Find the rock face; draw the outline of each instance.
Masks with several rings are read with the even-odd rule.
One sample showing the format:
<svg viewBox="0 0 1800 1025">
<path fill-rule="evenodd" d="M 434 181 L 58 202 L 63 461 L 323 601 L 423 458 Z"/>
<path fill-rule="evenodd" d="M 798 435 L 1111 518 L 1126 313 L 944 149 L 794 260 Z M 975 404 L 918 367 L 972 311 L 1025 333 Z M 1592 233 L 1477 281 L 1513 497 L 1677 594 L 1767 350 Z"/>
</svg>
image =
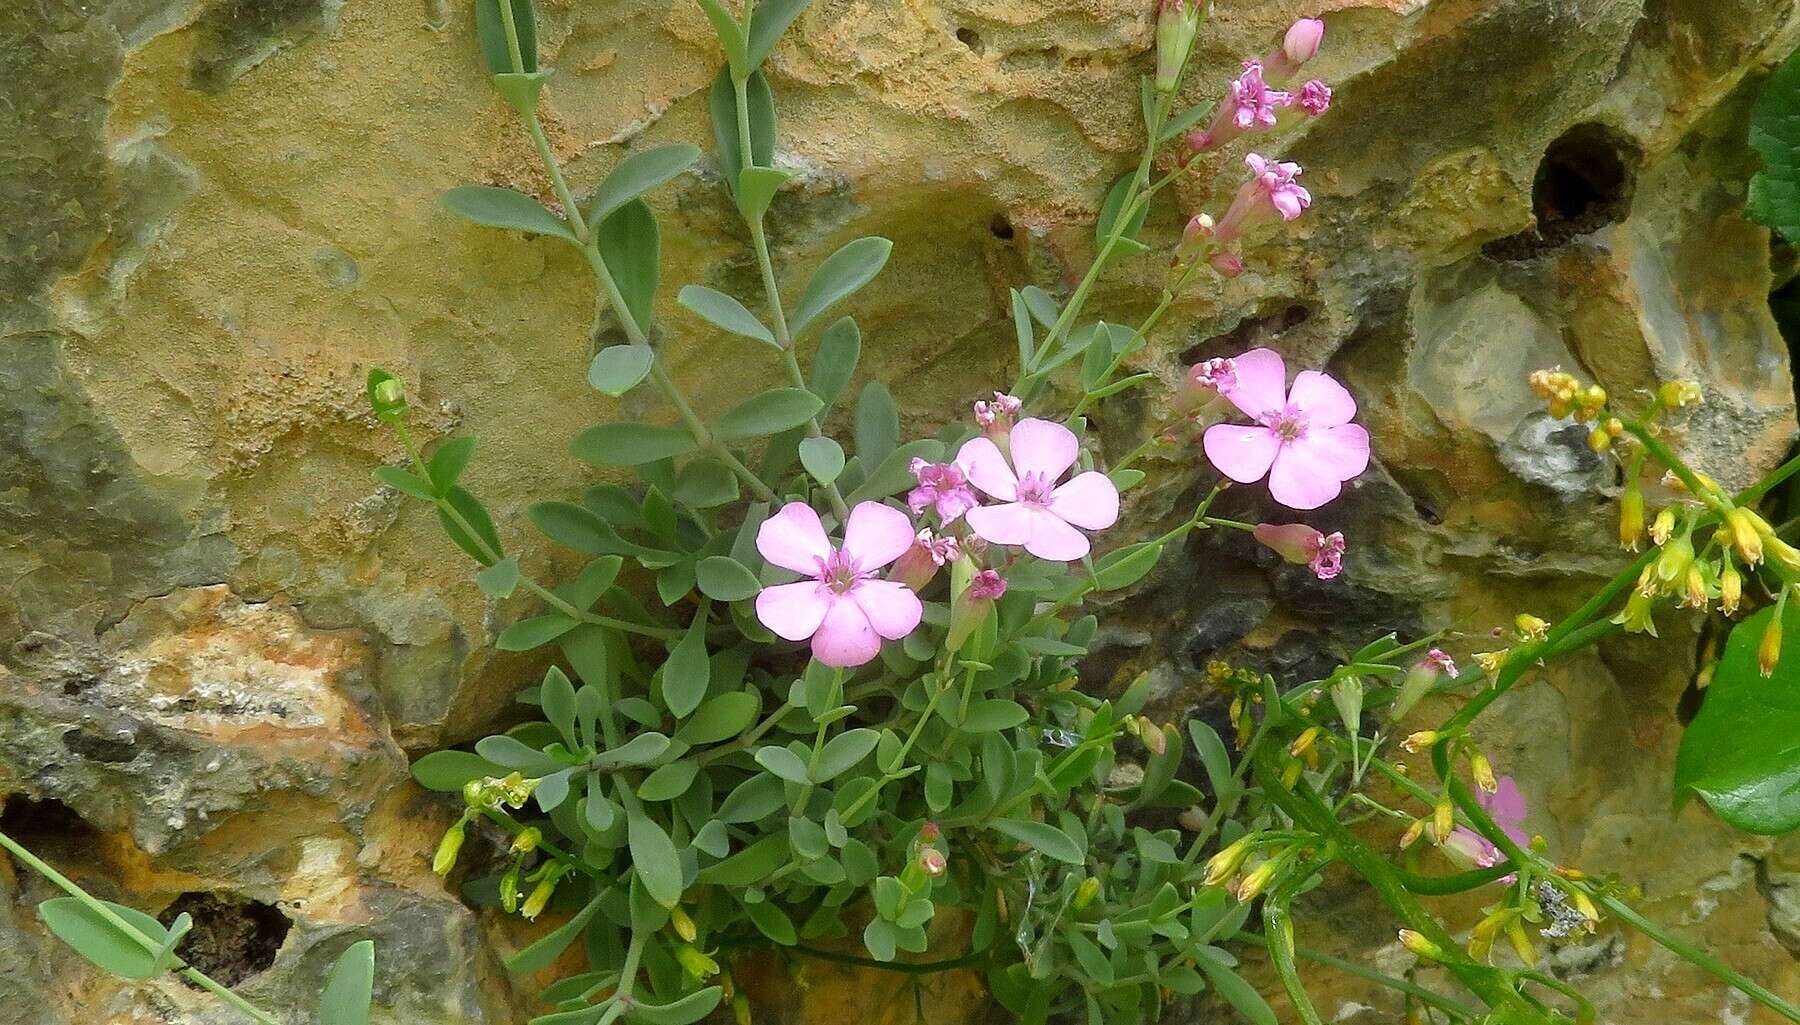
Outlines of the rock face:
<svg viewBox="0 0 1800 1025">
<path fill-rule="evenodd" d="M 564 557 L 524 527 L 523 507 L 590 482 L 562 446 L 593 420 L 663 414 L 596 396 L 582 379 L 589 353 L 616 337 L 575 258 L 554 243 L 454 222 L 432 197 L 470 180 L 549 194 L 532 151 L 480 74 L 466 5 L 437 0 L 26 1 L 0 17 L 0 786 L 6 827 L 103 894 L 149 909 L 205 907 L 215 956 L 263 1003 L 307 1009 L 335 952 L 365 935 L 379 943 L 381 1021 L 512 1023 L 532 1013 L 497 966 L 515 936 L 467 911 L 426 867 L 447 810 L 406 783 L 405 755 L 466 738 L 505 711 L 530 666 L 487 645 L 527 605 L 486 601 L 426 509 L 374 484 L 368 471 L 401 455 L 364 409 L 360 380 L 372 364 L 405 378 L 429 437 L 475 432 L 483 443 L 469 477 L 528 566 L 552 575 Z M 1248 254 L 1249 273 L 1184 295 L 1141 359 L 1172 382 L 1185 361 L 1265 343 L 1349 380 L 1374 435 L 1377 464 L 1320 523 L 1353 539 L 1346 576 L 1326 586 L 1237 543 L 1205 538 L 1114 613 L 1091 683 L 1153 667 L 1170 711 L 1215 714 L 1196 672 L 1211 657 L 1299 672 L 1384 629 L 1487 628 L 1519 611 L 1558 614 L 1620 562 L 1608 520 L 1616 473 L 1530 399 L 1523 372 L 1560 363 L 1622 394 L 1676 377 L 1701 381 L 1708 401 L 1673 440 L 1720 481 L 1743 483 L 1785 456 L 1796 432 L 1791 363 L 1770 311 L 1771 239 L 1738 213 L 1755 159 L 1743 141 L 1749 101 L 1770 64 L 1800 45 L 1796 0 L 1248 0 L 1219 4 L 1189 89 L 1202 100 L 1297 14 L 1323 14 L 1330 28 L 1318 71 L 1339 89 L 1332 114 L 1275 146 L 1305 166 L 1316 204 L 1295 230 Z M 777 159 L 802 173 L 776 201 L 774 244 L 791 286 L 843 240 L 872 233 L 896 240 L 894 262 L 854 306 L 867 338 L 863 374 L 892 382 L 911 426 L 926 433 L 1009 374 L 1008 286 L 1066 290 L 1088 263 L 1097 202 L 1139 146 L 1136 83 L 1153 58 L 1149 0 L 816 0 L 770 63 L 783 126 Z M 1645 888 L 1647 910 L 1780 992 L 1800 995 L 1800 848 L 1735 835 L 1692 806 L 1671 817 L 1667 789 L 1699 624 L 1670 620 L 1661 639 L 1622 642 L 1557 667 L 1483 718 L 1484 740 L 1533 801 L 1531 825 L 1568 861 L 1615 870 Z M 697 5 L 631 0 L 584 5 L 540 3 L 552 143 L 581 189 L 643 145 L 710 140 L 704 93 L 719 58 Z M 660 337 L 699 407 L 716 413 L 775 368 L 672 304 L 681 282 L 755 297 L 756 273 L 710 157 L 653 198 L 665 229 Z M 39 879 L 0 873 L 1 1025 L 229 1021 L 229 1013 L 176 984 L 121 987 L 44 938 L 28 907 L 50 893 Z M 1762 1021 L 1703 976 L 1623 933 L 1555 952 L 1557 971 L 1595 995 L 1604 1021 Z M 911 989 L 858 986 L 821 967 L 815 989 L 772 994 L 769 1013 L 783 1021 L 912 1020 Z M 1316 895 L 1304 943 L 1405 967 L 1367 895 L 1336 881 Z M 1241 178 L 1241 147 L 1201 166 L 1150 220 L 1149 235 L 1167 245 L 1190 212 L 1219 209 Z M 1125 260 L 1102 280 L 1092 311 L 1125 322 L 1156 302 L 1161 260 Z M 1322 970 L 1311 975 L 1329 1018 L 1393 1021 L 1392 996 Z M 1140 524 L 1190 499 L 1196 471 L 1169 459 L 1134 505 Z M 1101 409 L 1102 438 L 1129 448 L 1164 410 L 1154 399 Z M 961 1016 L 975 1004 L 951 981 L 935 999 Z"/>
</svg>

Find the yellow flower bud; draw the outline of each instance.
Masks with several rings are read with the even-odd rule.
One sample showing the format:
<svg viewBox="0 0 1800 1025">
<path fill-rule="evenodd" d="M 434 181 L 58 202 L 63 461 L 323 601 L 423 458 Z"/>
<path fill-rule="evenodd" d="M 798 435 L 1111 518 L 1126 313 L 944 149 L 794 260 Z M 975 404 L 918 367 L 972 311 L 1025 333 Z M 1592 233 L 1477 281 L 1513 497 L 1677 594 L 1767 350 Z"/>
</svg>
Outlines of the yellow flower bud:
<svg viewBox="0 0 1800 1025">
<path fill-rule="evenodd" d="M 1791 572 L 1800 574 L 1800 551 L 1777 537 L 1772 532 L 1762 536 L 1765 554 L 1772 560 Z"/>
<path fill-rule="evenodd" d="M 1299 780 L 1304 770 L 1302 763 L 1298 761 L 1291 761 L 1284 767 L 1280 777 L 1281 784 L 1284 788 L 1291 789 Z"/>
<path fill-rule="evenodd" d="M 1763 557 L 1763 539 L 1756 527 L 1756 520 L 1750 512 L 1742 508 L 1733 508 L 1725 514 L 1725 525 L 1730 533 L 1733 546 L 1742 560 L 1749 566 L 1754 566 L 1760 563 Z"/>
<path fill-rule="evenodd" d="M 1612 446 L 1613 436 L 1602 426 L 1596 426 L 1589 432 L 1588 443 L 1591 450 L 1598 453 L 1607 451 Z"/>
<path fill-rule="evenodd" d="M 1600 916 L 1594 904 L 1585 892 L 1579 889 L 1573 889 L 1570 895 L 1575 908 L 1589 921 L 1588 931 L 1593 931 L 1594 925 L 1600 921 Z"/>
<path fill-rule="evenodd" d="M 435 854 L 432 865 L 433 872 L 440 877 L 445 876 L 454 868 L 465 839 L 467 817 L 459 820 L 445 832 Z"/>
<path fill-rule="evenodd" d="M 1435 731 L 1428 730 L 1412 733 L 1402 741 L 1402 748 L 1409 753 L 1416 753 L 1435 744 L 1440 738 L 1440 734 Z"/>
<path fill-rule="evenodd" d="M 1313 726 L 1304 730 L 1292 743 L 1289 750 L 1290 754 L 1297 757 L 1311 748 L 1321 732 L 1321 727 Z"/>
<path fill-rule="evenodd" d="M 1240 883 L 1235 892 L 1239 902 L 1249 902 L 1262 893 L 1275 878 L 1280 867 L 1280 859 L 1272 858 L 1262 862 L 1248 873 Z"/>
<path fill-rule="evenodd" d="M 1619 539 L 1622 547 L 1631 552 L 1639 549 L 1645 530 L 1645 511 L 1643 494 L 1634 478 L 1621 499 L 1619 525 Z"/>
<path fill-rule="evenodd" d="M 1421 934 L 1411 930 L 1403 929 L 1398 932 L 1398 937 L 1403 946 L 1417 956 L 1431 960 L 1446 960 L 1445 952 L 1434 943 Z"/>
<path fill-rule="evenodd" d="M 1439 844 L 1446 842 L 1453 832 L 1454 824 L 1454 807 L 1447 793 L 1440 797 L 1434 808 L 1433 833 L 1435 841 Z"/>
<path fill-rule="evenodd" d="M 1398 846 L 1403 850 L 1410 848 L 1422 836 L 1426 823 L 1424 819 L 1415 819 L 1400 838 Z"/>
<path fill-rule="evenodd" d="M 520 894 L 518 883 L 521 866 L 520 862 L 515 861 L 501 879 L 499 886 L 499 899 L 502 910 L 508 914 L 514 913 L 518 910 Z"/>
<path fill-rule="evenodd" d="M 1203 885 L 1216 885 L 1237 872 L 1253 847 L 1256 838 L 1254 833 L 1241 838 L 1217 852 L 1209 859 Z"/>
<path fill-rule="evenodd" d="M 558 875 L 552 874 L 542 879 L 530 893 L 521 909 L 522 916 L 529 920 L 535 920 L 545 909 L 553 895 L 558 881 Z"/>
<path fill-rule="evenodd" d="M 1497 792 L 1497 781 L 1489 759 L 1482 752 L 1476 752 L 1471 755 L 1470 762 L 1472 774 L 1478 786 L 1484 791 L 1490 794 Z"/>
<path fill-rule="evenodd" d="M 1778 603 L 1776 610 L 1765 628 L 1758 647 L 1758 664 L 1762 676 L 1771 677 L 1781 657 L 1783 603 Z"/>
<path fill-rule="evenodd" d="M 536 850 L 542 838 L 541 830 L 536 827 L 528 827 L 515 835 L 511 847 L 511 854 L 525 854 Z"/>
<path fill-rule="evenodd" d="M 1073 909 L 1080 911 L 1090 904 L 1101 892 L 1101 884 L 1098 879 L 1090 876 L 1084 879 L 1079 885 L 1072 902 Z"/>
<path fill-rule="evenodd" d="M 1674 507 L 1666 507 L 1658 512 L 1649 530 L 1650 539 L 1655 544 L 1659 546 L 1666 543 L 1673 532 L 1676 523 Z"/>
<path fill-rule="evenodd" d="M 670 909 L 669 914 L 671 923 L 677 935 L 684 941 L 690 943 L 694 942 L 697 937 L 697 928 L 694 922 L 684 909 L 678 905 Z"/>
</svg>

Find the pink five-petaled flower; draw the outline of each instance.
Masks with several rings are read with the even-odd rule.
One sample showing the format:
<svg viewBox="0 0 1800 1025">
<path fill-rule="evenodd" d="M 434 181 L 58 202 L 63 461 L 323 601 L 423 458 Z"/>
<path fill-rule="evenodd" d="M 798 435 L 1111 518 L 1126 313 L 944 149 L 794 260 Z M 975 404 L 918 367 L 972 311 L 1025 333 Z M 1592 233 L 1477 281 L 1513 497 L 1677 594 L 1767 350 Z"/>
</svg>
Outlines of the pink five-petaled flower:
<svg viewBox="0 0 1800 1025">
<path fill-rule="evenodd" d="M 816 512 L 803 502 L 790 502 L 761 525 L 756 548 L 768 562 L 813 579 L 764 588 L 755 599 L 758 619 L 773 632 L 790 642 L 811 638 L 814 657 L 828 666 L 847 669 L 867 663 L 879 653 L 881 641 L 903 639 L 918 626 L 923 608 L 916 594 L 902 582 L 877 579 L 874 574 L 913 547 L 917 536 L 906 514 L 877 502 L 861 502 L 850 512 L 841 547 L 833 547 Z"/>
<path fill-rule="evenodd" d="M 1508 775 L 1498 778 L 1495 792 L 1491 794 L 1476 787 L 1476 801 L 1509 838 L 1523 848 L 1531 842 L 1522 827 L 1527 812 L 1525 801 L 1514 779 Z M 1455 860 L 1461 860 L 1480 868 L 1489 868 L 1506 859 L 1494 844 L 1480 834 L 1458 825 L 1444 844 L 1445 851 Z M 1509 876 L 1499 881 L 1509 884 L 1515 877 Z"/>
<path fill-rule="evenodd" d="M 979 500 L 969 486 L 966 476 L 960 467 L 953 463 L 934 464 L 920 458 L 915 458 L 909 466 L 919 485 L 908 494 L 907 503 L 914 515 L 919 515 L 927 506 L 935 508 L 941 525 L 948 526 L 963 515 L 967 510 L 979 504 Z"/>
<path fill-rule="evenodd" d="M 1356 412 L 1356 402 L 1338 382 L 1320 371 L 1299 372 L 1290 391 L 1284 387 L 1285 370 L 1281 355 L 1261 347 L 1236 357 L 1237 385 L 1226 395 L 1240 410 L 1257 421 L 1254 425 L 1216 424 L 1207 430 L 1203 439 L 1205 454 L 1218 470 L 1233 481 L 1249 484 L 1268 476 L 1271 497 L 1296 511 L 1318 508 L 1339 495 L 1343 483 L 1363 473 L 1369 462 L 1369 435 L 1364 427 L 1350 422 Z"/>
<path fill-rule="evenodd" d="M 1215 228 L 1214 237 L 1220 245 L 1229 245 L 1256 227 L 1278 218 L 1290 222 L 1298 218 L 1311 204 L 1311 192 L 1296 182 L 1303 169 L 1297 163 L 1268 160 L 1255 152 L 1244 158 L 1254 174 L 1239 189 L 1226 213 Z"/>
<path fill-rule="evenodd" d="M 992 440 L 980 436 L 964 444 L 956 459 L 976 488 L 1005 504 L 972 508 L 964 516 L 976 535 L 994 544 L 1023 546 L 1028 553 L 1051 562 L 1082 559 L 1090 550 L 1089 540 L 1077 529 L 1098 530 L 1114 525 L 1119 513 L 1119 491 L 1105 475 L 1096 471 L 1083 472 L 1059 487 L 1055 484 L 1074 464 L 1080 450 L 1077 438 L 1066 426 L 1045 420 L 1027 417 L 1012 427 L 1009 437 L 1011 464 Z"/>
<path fill-rule="evenodd" d="M 1337 532 L 1327 535 L 1305 524 L 1256 524 L 1254 535 L 1258 541 L 1278 554 L 1286 561 L 1299 565 L 1306 565 L 1321 580 L 1331 580 L 1340 574 L 1346 545 L 1343 533 Z"/>
</svg>

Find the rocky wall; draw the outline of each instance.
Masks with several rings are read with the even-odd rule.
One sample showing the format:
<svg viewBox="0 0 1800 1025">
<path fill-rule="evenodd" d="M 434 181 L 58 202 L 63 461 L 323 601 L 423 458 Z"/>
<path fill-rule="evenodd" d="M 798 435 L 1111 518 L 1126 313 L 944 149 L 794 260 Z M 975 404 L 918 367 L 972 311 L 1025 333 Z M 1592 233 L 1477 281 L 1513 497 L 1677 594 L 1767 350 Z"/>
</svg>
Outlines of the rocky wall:
<svg viewBox="0 0 1800 1025">
<path fill-rule="evenodd" d="M 660 415 L 646 399 L 614 403 L 585 386 L 587 356 L 619 336 L 574 256 L 554 242 L 459 224 L 432 197 L 471 180 L 549 194 L 531 149 L 479 72 L 467 8 L 456 0 L 23 0 L 0 10 L 0 796 L 0 824 L 103 895 L 201 920 L 201 955 L 265 1004 L 308 1007 L 335 952 L 363 936 L 377 940 L 380 1022 L 511 1024 L 533 1012 L 497 965 L 524 933 L 466 910 L 426 865 L 449 810 L 406 782 L 406 756 L 465 739 L 502 716 L 536 666 L 487 645 L 530 606 L 484 599 L 427 509 L 373 483 L 368 471 L 401 455 L 363 406 L 362 375 L 379 364 L 407 380 L 429 437 L 472 431 L 483 441 L 468 478 L 533 570 L 567 561 L 523 524 L 526 504 L 579 491 L 593 474 L 564 455 L 565 440 L 595 419 Z M 1113 613 L 1090 685 L 1155 671 L 1167 712 L 1218 715 L 1199 673 L 1215 657 L 1297 672 L 1385 629 L 1486 628 L 1522 610 L 1556 614 L 1620 562 L 1608 520 L 1616 473 L 1531 400 L 1523 371 L 1562 363 L 1621 393 L 1677 377 L 1700 380 L 1708 400 L 1676 442 L 1719 480 L 1742 483 L 1786 455 L 1797 434 L 1790 360 L 1768 305 L 1792 258 L 1738 212 L 1755 158 L 1743 141 L 1749 100 L 1771 64 L 1800 45 L 1800 8 L 1788 0 L 1219 0 L 1190 89 L 1199 100 L 1299 14 L 1323 14 L 1329 27 L 1319 72 L 1339 89 L 1331 114 L 1279 146 L 1306 167 L 1316 205 L 1291 233 L 1248 254 L 1248 274 L 1186 294 L 1141 359 L 1173 381 L 1185 361 L 1266 343 L 1348 379 L 1374 435 L 1376 465 L 1323 520 L 1353 543 L 1345 577 L 1325 585 L 1238 544 L 1204 537 Z M 1149 0 L 816 0 L 770 62 L 783 125 L 778 160 L 803 172 L 776 202 L 773 244 L 792 284 L 843 240 L 874 233 L 896 240 L 893 263 L 854 304 L 866 338 L 863 373 L 892 383 L 911 427 L 927 432 L 1009 374 L 1008 286 L 1066 290 L 1087 266 L 1098 199 L 1138 149 L 1136 82 L 1152 60 Z M 1791 998 L 1800 996 L 1800 846 L 1734 835 L 1693 806 L 1671 814 L 1668 782 L 1702 624 L 1668 621 L 1661 638 L 1613 643 L 1506 697 L 1484 719 L 1484 741 L 1533 801 L 1532 825 L 1566 860 L 1614 869 L 1643 886 L 1648 910 Z M 710 139 L 704 92 L 720 59 L 697 5 L 640 0 L 540 2 L 551 142 L 582 189 L 639 146 Z M 665 230 L 660 340 L 699 407 L 719 412 L 770 366 L 672 304 L 680 282 L 755 296 L 756 270 L 710 157 L 653 198 Z M 50 890 L 0 863 L 0 1025 L 223 1023 L 231 1015 L 176 982 L 121 987 L 44 937 L 29 908 Z M 1610 929 L 1553 954 L 1559 972 L 1597 995 L 1605 1022 L 1764 1021 L 1705 977 Z M 786 1022 L 955 1020 L 978 1014 L 978 995 L 950 980 L 925 993 L 810 967 L 799 985 L 763 986 L 765 1016 Z M 1401 968 L 1408 962 L 1369 896 L 1336 878 L 1314 896 L 1303 943 Z M 1217 207 L 1241 177 L 1241 146 L 1204 164 L 1149 226 L 1166 243 L 1189 212 Z M 1101 282 L 1093 309 L 1121 321 L 1155 304 L 1161 262 L 1125 260 Z M 1311 976 L 1335 1021 L 1393 1021 L 1391 996 L 1322 970 Z M 1188 462 L 1165 458 L 1130 512 L 1140 524 L 1167 517 L 1201 482 Z M 1128 447 L 1163 410 L 1151 400 L 1102 410 L 1102 438 Z M 1203 1004 L 1183 1020 L 1224 1020 Z"/>
</svg>

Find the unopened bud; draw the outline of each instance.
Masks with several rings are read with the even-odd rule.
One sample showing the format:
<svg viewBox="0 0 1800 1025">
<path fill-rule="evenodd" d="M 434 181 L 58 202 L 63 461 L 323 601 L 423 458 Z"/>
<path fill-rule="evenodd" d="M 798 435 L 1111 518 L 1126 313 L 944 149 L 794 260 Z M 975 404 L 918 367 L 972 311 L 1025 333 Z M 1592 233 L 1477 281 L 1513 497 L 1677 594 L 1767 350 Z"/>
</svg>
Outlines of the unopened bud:
<svg viewBox="0 0 1800 1025">
<path fill-rule="evenodd" d="M 1206 874 L 1203 880 L 1204 885 L 1216 885 L 1237 872 L 1254 846 L 1254 834 L 1243 837 L 1223 848 L 1212 856 L 1207 863 Z"/>
<path fill-rule="evenodd" d="M 1403 850 L 1408 849 L 1420 839 L 1426 826 L 1426 821 L 1422 819 L 1414 819 L 1402 835 L 1399 841 L 1399 847 Z"/>
<path fill-rule="evenodd" d="M 1440 961 L 1446 959 L 1446 954 L 1440 947 L 1421 934 L 1412 930 L 1403 929 L 1398 932 L 1398 937 L 1402 945 L 1417 956 L 1427 959 Z"/>
<path fill-rule="evenodd" d="M 1496 778 L 1490 762 L 1483 752 L 1476 751 L 1470 757 L 1471 772 L 1478 786 L 1484 791 L 1490 794 L 1497 792 L 1498 787 Z"/>
<path fill-rule="evenodd" d="M 1190 54 L 1199 26 L 1201 11 L 1201 0 L 1158 0 L 1157 39 L 1157 69 L 1153 87 L 1159 92 L 1170 92 L 1177 86 L 1183 68 Z"/>
<path fill-rule="evenodd" d="M 1402 748 L 1409 753 L 1416 753 L 1433 745 L 1440 739 L 1440 734 L 1435 731 L 1428 730 L 1412 733 L 1402 741 Z"/>
<path fill-rule="evenodd" d="M 690 943 L 694 942 L 697 937 L 697 927 L 693 920 L 678 904 L 669 910 L 670 921 L 677 935 L 684 941 Z"/>
<path fill-rule="evenodd" d="M 520 911 L 521 915 L 528 920 L 534 920 L 545 910 L 555 891 L 559 876 L 552 873 L 540 881 L 527 898 Z"/>
<path fill-rule="evenodd" d="M 1673 532 L 1676 522 L 1674 506 L 1664 508 L 1658 512 L 1649 530 L 1650 538 L 1653 543 L 1659 546 L 1667 542 Z"/>
<path fill-rule="evenodd" d="M 1597 453 L 1605 452 L 1612 447 L 1613 436 L 1603 426 L 1595 426 L 1588 435 L 1588 444 L 1591 450 Z"/>
<path fill-rule="evenodd" d="M 1592 901 L 1585 892 L 1578 888 L 1572 888 L 1570 895 L 1573 903 L 1579 913 L 1589 921 L 1589 929 L 1592 930 L 1594 924 L 1600 922 L 1600 915 Z"/>
<path fill-rule="evenodd" d="M 1321 732 L 1321 728 L 1317 726 L 1312 726 L 1303 731 L 1293 742 L 1290 746 L 1289 753 L 1294 756 L 1299 756 L 1312 747 Z"/>
<path fill-rule="evenodd" d="M 1728 616 L 1735 615 L 1739 608 L 1742 596 L 1742 576 L 1733 564 L 1727 562 L 1721 573 L 1719 582 L 1721 610 Z"/>
<path fill-rule="evenodd" d="M 1765 556 L 1791 573 L 1800 573 L 1800 551 L 1769 532 L 1762 535 Z"/>
<path fill-rule="evenodd" d="M 390 373 L 377 368 L 369 370 L 367 392 L 371 407 L 378 417 L 391 424 L 403 418 L 407 410 L 407 402 L 403 384 Z"/>
<path fill-rule="evenodd" d="M 1725 513 L 1725 525 L 1730 534 L 1732 543 L 1740 558 L 1748 565 L 1754 567 L 1763 560 L 1763 539 L 1761 534 L 1756 528 L 1757 519 L 1748 510 L 1741 508 L 1734 508 Z"/>
<path fill-rule="evenodd" d="M 1262 862 L 1249 872 L 1240 883 L 1235 892 L 1239 902 L 1249 902 L 1266 890 L 1278 873 L 1280 866 L 1280 858 L 1272 858 Z"/>
<path fill-rule="evenodd" d="M 511 845 L 511 853 L 516 855 L 529 853 L 537 849 L 542 839 L 542 834 L 540 829 L 536 827 L 529 827 L 516 834 Z"/>
<path fill-rule="evenodd" d="M 521 868 L 521 862 L 515 861 L 501 879 L 499 886 L 499 899 L 502 910 L 509 915 L 518 911 L 520 893 L 518 885 Z"/>
<path fill-rule="evenodd" d="M 1782 643 L 1782 633 L 1783 603 L 1779 603 L 1764 630 L 1758 648 L 1758 664 L 1761 675 L 1766 678 L 1772 675 L 1780 660 Z"/>
<path fill-rule="evenodd" d="M 1433 832 L 1434 840 L 1440 845 L 1447 841 L 1453 832 L 1454 824 L 1454 807 L 1447 793 L 1440 797 L 1434 807 L 1433 824 Z"/>
<path fill-rule="evenodd" d="M 1080 911 L 1090 904 L 1101 892 L 1101 884 L 1098 879 L 1090 876 L 1082 880 L 1078 887 L 1072 902 L 1073 909 Z"/>
<path fill-rule="evenodd" d="M 445 832 L 436 851 L 432 865 L 433 873 L 441 877 L 446 876 L 454 868 L 466 837 L 466 826 L 467 818 L 459 820 Z"/>
</svg>

